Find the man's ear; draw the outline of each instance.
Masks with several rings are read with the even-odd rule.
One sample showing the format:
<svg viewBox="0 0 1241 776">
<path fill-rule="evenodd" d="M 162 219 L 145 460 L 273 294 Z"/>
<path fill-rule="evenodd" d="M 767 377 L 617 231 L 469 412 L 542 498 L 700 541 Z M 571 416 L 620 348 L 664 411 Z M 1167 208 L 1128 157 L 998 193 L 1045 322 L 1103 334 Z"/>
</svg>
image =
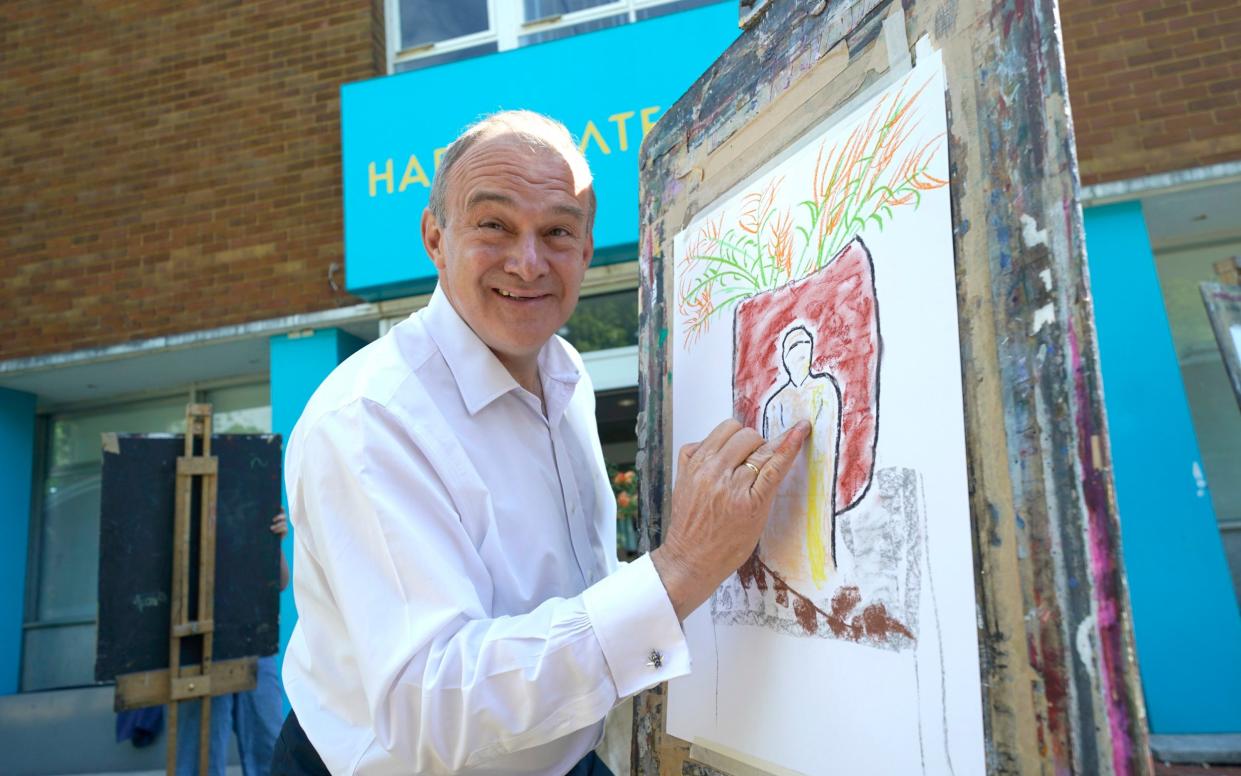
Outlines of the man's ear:
<svg viewBox="0 0 1241 776">
<path fill-rule="evenodd" d="M 588 269 L 593 257 L 594 243 L 593 238 L 593 229 L 587 233 L 583 253 L 583 269 Z"/>
<path fill-rule="evenodd" d="M 424 248 L 438 270 L 442 272 L 445 267 L 444 259 L 443 230 L 429 207 L 423 210 L 421 222 L 421 232 Z"/>
</svg>

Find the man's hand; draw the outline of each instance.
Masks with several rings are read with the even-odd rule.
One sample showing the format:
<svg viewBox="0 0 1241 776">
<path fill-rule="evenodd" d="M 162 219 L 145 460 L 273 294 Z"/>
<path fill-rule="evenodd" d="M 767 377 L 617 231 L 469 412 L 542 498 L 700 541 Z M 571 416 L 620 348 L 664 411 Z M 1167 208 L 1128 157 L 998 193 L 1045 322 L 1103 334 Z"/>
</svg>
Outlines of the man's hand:
<svg viewBox="0 0 1241 776">
<path fill-rule="evenodd" d="M 651 553 L 651 559 L 665 587 L 678 617 L 683 620 L 712 594 L 722 581 L 750 557 L 766 524 L 775 494 L 810 432 L 810 423 L 803 421 L 772 442 L 767 443 L 757 431 L 742 426 L 736 420 L 727 420 L 715 428 L 701 443 L 686 445 L 680 449 L 677 479 L 673 489 L 671 523 L 662 545 Z"/>
</svg>

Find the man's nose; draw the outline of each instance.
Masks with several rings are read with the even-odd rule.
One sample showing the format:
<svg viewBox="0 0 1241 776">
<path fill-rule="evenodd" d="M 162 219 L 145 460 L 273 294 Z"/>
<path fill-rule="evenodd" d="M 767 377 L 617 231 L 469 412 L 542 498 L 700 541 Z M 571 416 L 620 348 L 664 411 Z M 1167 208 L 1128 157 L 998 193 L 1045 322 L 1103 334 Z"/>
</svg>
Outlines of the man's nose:
<svg viewBox="0 0 1241 776">
<path fill-rule="evenodd" d="M 532 233 L 524 233 L 515 244 L 506 262 L 505 270 L 527 282 L 536 280 L 548 272 L 548 265 L 541 252 L 538 236 Z"/>
</svg>

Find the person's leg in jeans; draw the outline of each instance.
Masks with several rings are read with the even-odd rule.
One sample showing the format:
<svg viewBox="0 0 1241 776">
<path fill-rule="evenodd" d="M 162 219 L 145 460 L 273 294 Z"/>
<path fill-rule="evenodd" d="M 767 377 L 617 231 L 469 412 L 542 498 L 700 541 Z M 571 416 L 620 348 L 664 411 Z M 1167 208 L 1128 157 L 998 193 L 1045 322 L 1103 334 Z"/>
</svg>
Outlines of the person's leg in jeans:
<svg viewBox="0 0 1241 776">
<path fill-rule="evenodd" d="M 198 776 L 199 742 L 199 724 L 201 717 L 201 699 L 178 703 L 177 750 L 177 776 Z M 211 747 L 209 767 L 210 776 L 225 776 L 227 763 L 229 737 L 232 729 L 233 695 L 223 695 L 211 698 Z"/>
<path fill-rule="evenodd" d="M 282 701 L 276 655 L 258 658 L 256 689 L 234 695 L 234 729 L 236 733 L 244 776 L 268 776 L 276 741 L 279 734 L 282 721 Z"/>
</svg>

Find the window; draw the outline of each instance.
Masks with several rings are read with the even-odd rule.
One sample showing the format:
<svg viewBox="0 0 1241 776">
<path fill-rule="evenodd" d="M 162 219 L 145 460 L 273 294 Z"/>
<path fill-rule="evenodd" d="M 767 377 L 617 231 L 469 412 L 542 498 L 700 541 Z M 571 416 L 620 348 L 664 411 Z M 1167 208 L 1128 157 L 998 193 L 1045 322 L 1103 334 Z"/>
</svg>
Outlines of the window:
<svg viewBox="0 0 1241 776">
<path fill-rule="evenodd" d="M 402 49 L 418 48 L 425 45 L 490 31 L 490 25 L 487 0 L 454 0 L 454 2 L 401 2 L 400 32 Z"/>
<path fill-rule="evenodd" d="M 390 69 L 394 72 L 402 72 L 549 41 L 711 4 L 721 0 L 519 0 L 385 0 Z"/>
<path fill-rule="evenodd" d="M 1144 195 L 1141 205 L 1154 253 L 1155 265 L 1201 459 L 1192 472 L 1201 496 L 1209 494 L 1237 595 L 1241 598 L 1241 415 L 1212 326 L 1207 316 L 1200 289 L 1201 282 L 1219 282 L 1216 265 L 1241 254 L 1240 184 L 1224 182 L 1197 188 L 1176 189 Z"/>
<path fill-rule="evenodd" d="M 559 333 L 581 353 L 619 348 L 637 345 L 639 324 L 637 289 L 581 297 L 574 312 Z"/>
<path fill-rule="evenodd" d="M 101 439 L 103 432 L 152 433 L 183 433 L 186 404 L 193 399 L 214 404 L 214 430 L 218 433 L 269 433 L 272 415 L 267 384 L 252 384 L 227 387 L 42 417 L 42 475 L 31 538 L 21 678 L 21 690 L 28 691 L 93 684 L 97 607 Z"/>
</svg>

